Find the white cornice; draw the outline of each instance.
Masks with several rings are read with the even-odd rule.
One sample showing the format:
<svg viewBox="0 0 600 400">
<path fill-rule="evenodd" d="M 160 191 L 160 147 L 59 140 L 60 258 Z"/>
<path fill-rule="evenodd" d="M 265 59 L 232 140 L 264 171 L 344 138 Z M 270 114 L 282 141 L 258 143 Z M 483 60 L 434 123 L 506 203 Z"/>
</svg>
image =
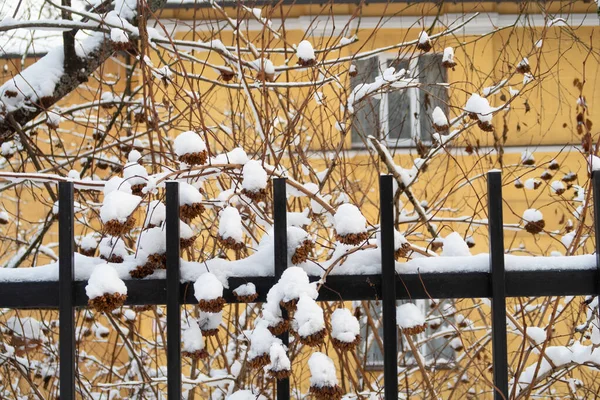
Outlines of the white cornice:
<svg viewBox="0 0 600 400">
<path fill-rule="evenodd" d="M 413 27 L 429 27 L 434 21 L 435 16 L 424 16 L 363 17 L 351 19 L 350 15 L 319 16 L 304 16 L 293 18 L 287 18 L 285 22 L 286 30 L 308 31 L 309 36 L 329 36 L 352 35 L 358 27 L 362 29 L 373 29 L 377 27 L 385 29 L 405 29 Z M 540 27 L 552 24 L 558 26 L 566 24 L 572 27 L 587 26 L 600 26 L 600 18 L 597 14 L 585 13 L 545 16 L 541 14 L 512 14 L 482 13 L 463 28 L 459 33 L 466 35 L 474 35 L 487 33 L 495 29 L 513 25 L 525 27 Z M 438 26 L 447 26 L 459 23 L 473 14 L 448 13 L 438 17 Z M 194 21 L 183 20 L 179 22 L 172 20 L 160 20 L 171 33 L 189 30 Z M 202 21 L 197 26 L 196 31 L 210 32 L 218 28 L 231 31 L 231 27 L 222 21 Z M 259 31 L 263 29 L 263 25 L 256 20 L 242 21 L 242 30 Z M 272 27 L 277 31 L 282 24 L 282 19 L 272 19 Z"/>
</svg>

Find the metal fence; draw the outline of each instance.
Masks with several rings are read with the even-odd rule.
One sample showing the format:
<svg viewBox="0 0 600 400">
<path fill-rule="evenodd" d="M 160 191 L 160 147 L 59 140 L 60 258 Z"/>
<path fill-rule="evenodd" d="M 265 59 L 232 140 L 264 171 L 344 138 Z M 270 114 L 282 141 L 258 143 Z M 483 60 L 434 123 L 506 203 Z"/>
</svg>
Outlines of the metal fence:
<svg viewBox="0 0 600 400">
<path fill-rule="evenodd" d="M 396 274 L 394 252 L 394 196 L 392 175 L 381 175 L 380 181 L 381 243 L 382 262 L 381 275 L 330 275 L 319 292 L 318 301 L 382 300 L 383 311 L 384 381 L 385 400 L 398 399 L 396 299 L 491 298 L 494 399 L 508 399 L 508 382 L 506 297 L 530 296 L 597 295 L 600 287 L 598 270 L 569 270 L 505 271 L 504 256 L 501 173 L 497 171 L 487 173 L 490 261 L 490 272 L 454 272 L 411 274 Z M 60 400 L 75 399 L 76 350 L 74 308 L 87 306 L 86 281 L 74 281 L 74 188 L 72 183 L 60 182 L 59 187 L 59 280 L 43 282 L 0 282 L 0 308 L 59 308 Z M 197 304 L 193 295 L 192 282 L 180 283 L 179 201 L 178 183 L 166 182 L 166 208 L 167 266 L 166 279 L 125 280 L 128 290 L 126 305 L 167 304 L 167 351 L 168 395 L 170 399 L 181 399 L 181 304 Z M 255 283 L 258 295 L 257 302 L 265 301 L 268 291 L 277 281 L 287 266 L 287 221 L 286 178 L 273 179 L 274 198 L 273 205 L 275 251 L 274 255 L 275 269 L 273 277 L 233 277 L 229 279 L 230 289 L 249 282 Z M 290 398 L 289 380 L 285 379 L 277 382 L 277 400 L 285 400 Z M 593 195 L 596 206 L 600 200 L 600 172 L 593 175 Z M 234 304 L 237 300 L 229 288 L 223 293 L 227 302 Z M 596 250 L 598 246 L 600 224 L 595 225 Z M 600 206 L 594 208 L 595 221 L 600 220 Z M 284 334 L 281 339 L 288 345 L 288 335 Z M 596 251 L 596 264 L 600 267 L 600 260 Z M 314 281 L 320 277 L 310 277 Z"/>
</svg>

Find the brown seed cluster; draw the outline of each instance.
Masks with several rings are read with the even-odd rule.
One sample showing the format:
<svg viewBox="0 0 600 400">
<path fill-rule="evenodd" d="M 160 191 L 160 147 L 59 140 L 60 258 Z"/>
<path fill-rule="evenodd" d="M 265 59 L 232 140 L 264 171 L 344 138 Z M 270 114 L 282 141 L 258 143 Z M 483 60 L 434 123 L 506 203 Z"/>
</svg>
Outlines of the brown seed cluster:
<svg viewBox="0 0 600 400">
<path fill-rule="evenodd" d="M 449 126 L 448 124 L 440 125 L 433 123 L 433 126 L 436 131 L 441 133 L 445 133 L 449 130 Z"/>
<path fill-rule="evenodd" d="M 104 295 L 97 297 L 88 300 L 88 306 L 99 312 L 111 312 L 117 308 L 122 307 L 127 297 L 127 294 L 113 293 L 114 294 L 105 293 Z"/>
<path fill-rule="evenodd" d="M 307 67 L 314 66 L 316 63 L 316 59 L 304 59 L 299 57 L 298 60 L 298 65 L 305 67 Z"/>
<path fill-rule="evenodd" d="M 186 204 L 180 206 L 180 212 L 181 218 L 185 221 L 190 221 L 201 215 L 204 212 L 205 208 L 201 203 L 194 203 L 192 204 Z"/>
<path fill-rule="evenodd" d="M 287 310 L 290 315 L 290 316 L 295 312 L 297 308 L 298 298 L 296 298 L 283 302 L 285 301 L 280 301 L 280 306 L 286 310 Z"/>
<path fill-rule="evenodd" d="M 407 335 L 416 335 L 421 333 L 425 331 L 427 324 L 421 324 L 423 325 L 419 325 L 411 327 L 401 328 L 402 333 L 403 333 Z"/>
<path fill-rule="evenodd" d="M 317 347 L 323 344 L 327 333 L 325 329 L 319 331 L 307 336 L 302 336 L 293 331 L 294 334 L 302 344 L 312 347 Z"/>
<path fill-rule="evenodd" d="M 452 68 L 455 68 L 457 64 L 454 60 L 446 60 L 442 62 L 441 66 L 448 69 Z"/>
<path fill-rule="evenodd" d="M 270 355 L 266 353 L 264 353 L 260 355 L 251 359 L 248 359 L 248 365 L 253 369 L 259 369 L 270 364 L 271 360 L 270 359 Z"/>
<path fill-rule="evenodd" d="M 543 231 L 543 230 L 545 226 L 545 222 L 544 220 L 541 220 L 537 221 L 528 221 L 525 225 L 525 230 L 530 233 L 533 234 L 537 234 Z"/>
<path fill-rule="evenodd" d="M 265 201 L 267 198 L 267 193 L 266 189 L 260 189 L 256 191 L 251 191 L 244 189 L 243 188 L 241 192 L 244 196 L 248 197 L 251 200 L 258 203 L 258 202 Z"/>
<path fill-rule="evenodd" d="M 336 240 L 337 240 L 341 243 L 349 245 L 358 245 L 362 243 L 366 240 L 367 240 L 369 236 L 368 232 L 362 232 L 360 233 L 354 233 L 342 235 L 340 235 L 336 233 Z"/>
<path fill-rule="evenodd" d="M 184 351 L 183 350 L 181 354 L 186 357 L 190 358 L 193 360 L 198 360 L 207 358 L 209 355 L 206 349 L 201 349 L 203 350 L 197 350 L 193 352 Z"/>
<path fill-rule="evenodd" d="M 132 194 L 139 196 L 142 196 L 143 194 L 143 189 L 144 189 L 146 185 L 142 183 L 143 184 L 136 184 L 131 186 L 132 192 Z"/>
<path fill-rule="evenodd" d="M 312 250 L 314 249 L 315 245 L 312 240 L 306 239 L 296 248 L 291 260 L 294 265 L 296 265 L 306 261 Z"/>
<path fill-rule="evenodd" d="M 23 337 L 19 335 L 12 334 L 10 341 L 10 345 L 15 348 L 16 355 L 21 357 L 30 351 L 34 351 L 40 349 L 42 344 L 42 339 L 32 339 Z"/>
<path fill-rule="evenodd" d="M 353 351 L 360 342 L 361 338 L 358 334 L 353 341 L 349 342 L 342 341 L 332 337 L 331 340 L 333 346 L 337 349 L 341 351 Z"/>
<path fill-rule="evenodd" d="M 182 238 L 180 238 L 180 248 L 183 249 L 189 248 L 193 246 L 194 243 L 197 238 L 197 236 L 193 236 L 191 237 L 186 239 Z"/>
<path fill-rule="evenodd" d="M 398 259 L 407 257 L 408 253 L 411 251 L 411 247 L 409 243 L 402 243 L 400 247 L 395 251 L 395 258 Z"/>
<path fill-rule="evenodd" d="M 222 296 L 214 299 L 208 300 L 203 299 L 198 301 L 198 306 L 200 310 L 205 312 L 216 313 L 221 312 L 225 304 L 225 300 Z"/>
<path fill-rule="evenodd" d="M 85 256 L 89 257 L 93 257 L 95 253 L 96 248 L 85 248 L 79 247 L 79 253 Z"/>
<path fill-rule="evenodd" d="M 516 68 L 516 72 L 522 74 L 529 73 L 531 72 L 531 68 L 529 64 L 524 62 L 521 63 L 520 62 Z"/>
<path fill-rule="evenodd" d="M 238 302 L 243 303 L 251 303 L 255 301 L 258 297 L 258 293 L 256 293 L 249 295 L 239 295 L 234 292 L 234 294 Z"/>
<path fill-rule="evenodd" d="M 181 155 L 178 157 L 179 161 L 189 165 L 202 165 L 206 163 L 208 155 L 206 150 L 203 150 L 205 151 L 189 153 Z"/>
<path fill-rule="evenodd" d="M 292 372 L 288 369 L 275 370 L 269 369 L 268 374 L 273 378 L 277 380 L 282 380 L 290 377 L 291 373 Z"/>
<path fill-rule="evenodd" d="M 478 121 L 478 127 L 482 130 L 486 132 L 492 132 L 494 131 L 494 127 L 493 126 L 490 122 L 486 121 Z"/>
<path fill-rule="evenodd" d="M 337 385 L 333 386 L 323 386 L 319 387 L 311 386 L 309 390 L 312 395 L 314 395 L 317 400 L 340 400 L 342 397 L 342 389 Z"/>
<path fill-rule="evenodd" d="M 430 40 L 428 38 L 426 41 L 422 42 L 418 42 L 416 48 L 424 52 L 428 52 L 432 49 L 432 45 Z"/>
<path fill-rule="evenodd" d="M 277 336 L 281 335 L 289 330 L 289 321 L 285 320 L 282 320 L 273 326 L 268 326 L 268 330 L 270 331 L 272 335 Z"/>
<path fill-rule="evenodd" d="M 238 251 L 244 248 L 245 244 L 242 242 L 238 242 L 234 240 L 234 239 L 230 237 L 228 238 L 224 238 L 219 235 L 217 239 L 218 243 L 224 248 L 233 250 Z"/>
<path fill-rule="evenodd" d="M 145 278 L 145 277 L 153 274 L 155 269 L 152 265 L 148 265 L 148 263 L 146 263 L 146 264 L 138 266 L 134 269 L 129 272 L 129 273 L 132 278 L 139 279 Z"/>
<path fill-rule="evenodd" d="M 134 217 L 131 216 L 123 223 L 115 219 L 110 220 L 103 225 L 103 232 L 111 236 L 120 236 L 129 232 L 134 226 L 136 221 Z"/>
<path fill-rule="evenodd" d="M 216 336 L 218 333 L 218 328 L 216 329 L 205 329 L 201 328 L 201 333 L 202 331 L 203 336 L 207 337 L 212 336 Z"/>
</svg>

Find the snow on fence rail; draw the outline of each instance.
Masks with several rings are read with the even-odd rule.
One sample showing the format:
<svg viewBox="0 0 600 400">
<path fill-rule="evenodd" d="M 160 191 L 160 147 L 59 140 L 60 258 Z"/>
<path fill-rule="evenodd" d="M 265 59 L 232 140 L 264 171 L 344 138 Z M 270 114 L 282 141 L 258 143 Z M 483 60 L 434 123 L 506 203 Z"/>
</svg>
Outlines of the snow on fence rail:
<svg viewBox="0 0 600 400">
<path fill-rule="evenodd" d="M 325 277 L 311 276 L 311 281 L 321 282 L 317 301 L 358 300 L 382 299 L 383 308 L 384 390 L 386 399 L 397 399 L 397 348 L 396 299 L 492 298 L 492 345 L 495 399 L 508 398 L 508 378 L 506 320 L 506 297 L 527 296 L 595 295 L 600 292 L 599 254 L 564 257 L 523 257 L 504 254 L 501 177 L 500 171 L 488 172 L 488 197 L 490 253 L 467 257 L 418 258 L 402 264 L 395 261 L 394 229 L 393 178 L 389 175 L 380 176 L 381 247 L 350 254 L 344 265 Z M 75 399 L 75 337 L 74 308 L 88 305 L 87 282 L 95 266 L 107 262 L 74 253 L 74 183 L 59 182 L 59 262 L 44 266 L 18 269 L 0 269 L 0 308 L 58 308 L 60 321 L 59 341 L 60 353 L 60 399 Z M 129 272 L 134 266 L 124 263 L 113 272 L 125 282 L 127 295 L 125 305 L 167 304 L 167 341 L 168 397 L 174 399 L 181 398 L 181 322 L 180 305 L 185 304 L 199 304 L 192 287 L 207 265 L 180 260 L 179 186 L 178 182 L 166 182 L 166 270 L 145 279 L 130 279 Z M 273 206 L 274 230 L 272 244 L 257 251 L 251 263 L 263 264 L 262 268 L 248 268 L 248 263 L 214 264 L 211 273 L 222 269 L 220 278 L 226 283 L 222 296 L 227 303 L 240 302 L 233 290 L 250 282 L 256 287 L 256 302 L 265 302 L 267 292 L 276 284 L 288 265 L 286 178 L 275 178 Z M 600 221 L 600 173 L 593 173 L 594 221 Z M 277 383 L 277 400 L 290 398 L 289 378 Z M 600 237 L 600 224 L 595 224 L 596 250 Z M 287 346 L 288 338 L 286 333 L 279 337 Z M 250 271 L 252 276 L 244 276 L 242 271 Z"/>
</svg>

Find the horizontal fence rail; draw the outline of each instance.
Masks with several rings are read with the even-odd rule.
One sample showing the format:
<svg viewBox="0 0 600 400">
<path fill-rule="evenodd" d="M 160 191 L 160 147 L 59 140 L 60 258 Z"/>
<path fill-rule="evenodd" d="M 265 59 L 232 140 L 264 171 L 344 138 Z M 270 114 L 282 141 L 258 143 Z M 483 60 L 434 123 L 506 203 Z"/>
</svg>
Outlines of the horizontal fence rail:
<svg viewBox="0 0 600 400">
<path fill-rule="evenodd" d="M 382 300 L 384 319 L 384 391 L 386 400 L 397 399 L 397 339 L 395 300 L 478 298 L 490 298 L 492 302 L 492 340 L 495 399 L 508 399 L 508 378 L 506 324 L 506 297 L 597 295 L 600 291 L 600 269 L 505 271 L 504 262 L 501 175 L 499 171 L 488 172 L 488 198 L 490 253 L 490 272 L 452 272 L 409 274 L 399 274 L 395 271 L 394 240 L 393 178 L 389 175 L 380 176 L 380 199 L 382 242 L 381 248 L 382 262 L 381 273 L 372 275 L 329 275 L 319 293 L 317 301 Z M 76 374 L 74 308 L 87 306 L 88 299 L 85 292 L 86 281 L 74 281 L 74 236 L 73 183 L 61 182 L 59 209 L 59 280 L 39 282 L 0 282 L 0 308 L 47 309 L 60 309 L 60 400 L 75 399 L 75 378 Z M 193 282 L 180 282 L 179 208 L 178 183 L 169 181 L 166 185 L 167 273 L 166 279 L 123 280 L 127 286 L 126 305 L 167 305 L 167 329 L 168 391 L 169 399 L 181 398 L 181 319 L 180 306 L 186 304 L 198 304 L 193 292 Z M 286 178 L 277 178 L 273 180 L 274 194 L 274 277 L 232 277 L 228 279 L 229 287 L 222 294 L 228 304 L 238 302 L 231 290 L 250 281 L 255 285 L 258 296 L 256 302 L 265 302 L 267 293 L 287 267 Z M 600 217 L 600 173 L 593 173 L 594 215 L 597 221 Z M 277 383 L 277 400 L 290 399 L 289 379 Z M 596 224 L 596 245 L 600 240 L 600 224 Z M 600 268 L 600 256 L 596 252 L 596 264 Z M 286 334 L 280 338 L 287 344 L 289 339 Z M 312 276 L 310 280 L 315 281 L 321 277 Z"/>
</svg>

